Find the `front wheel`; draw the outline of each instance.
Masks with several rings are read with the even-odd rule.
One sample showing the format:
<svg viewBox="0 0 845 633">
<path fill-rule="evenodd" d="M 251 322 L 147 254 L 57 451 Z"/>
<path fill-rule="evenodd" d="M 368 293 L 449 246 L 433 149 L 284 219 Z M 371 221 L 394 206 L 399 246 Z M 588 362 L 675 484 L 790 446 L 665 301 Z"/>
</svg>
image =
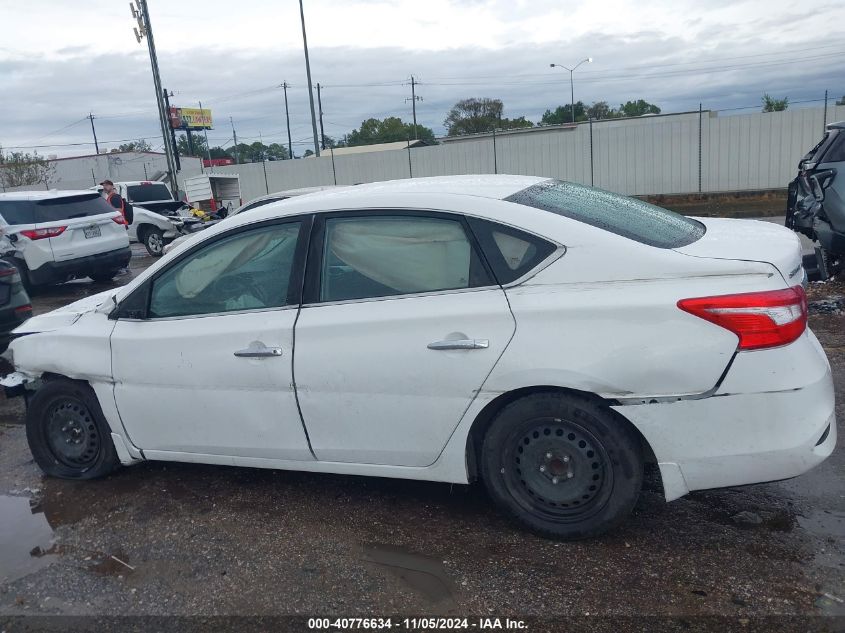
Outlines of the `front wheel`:
<svg viewBox="0 0 845 633">
<path fill-rule="evenodd" d="M 480 462 L 483 481 L 491 497 L 504 511 L 522 525 L 545 537 L 569 540 L 596 536 L 621 524 L 632 511 L 641 489 L 643 476 L 643 459 L 639 440 L 626 421 L 607 408 L 589 399 L 558 393 L 537 393 L 518 399 L 501 410 L 493 421 L 483 440 Z"/>
<path fill-rule="evenodd" d="M 44 473 L 51 476 L 70 479 L 90 479 L 103 476 L 115 470 L 120 463 L 110 436 L 110 430 L 91 386 L 81 382 L 65 379 L 47 381 L 30 399 L 26 415 L 26 429 L 28 444 L 36 462 Z"/>
<path fill-rule="evenodd" d="M 151 228 L 145 232 L 143 240 L 144 245 L 150 256 L 155 257 L 161 257 L 164 252 L 165 243 L 162 229 L 157 228 Z"/>
</svg>

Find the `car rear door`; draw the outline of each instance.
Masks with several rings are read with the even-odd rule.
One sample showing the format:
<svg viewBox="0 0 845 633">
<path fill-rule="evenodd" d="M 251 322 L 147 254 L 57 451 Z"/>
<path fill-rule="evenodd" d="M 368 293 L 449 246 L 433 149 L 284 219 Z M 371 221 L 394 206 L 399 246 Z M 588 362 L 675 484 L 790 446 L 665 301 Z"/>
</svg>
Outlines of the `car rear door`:
<svg viewBox="0 0 845 633">
<path fill-rule="evenodd" d="M 367 211 L 326 214 L 318 220 L 311 242 L 305 301 L 296 325 L 296 354 L 294 364 L 298 401 L 314 453 L 319 460 L 424 467 L 434 462 L 506 347 L 516 328 L 503 289 L 495 282 L 463 218 L 449 214 L 409 211 Z"/>
</svg>

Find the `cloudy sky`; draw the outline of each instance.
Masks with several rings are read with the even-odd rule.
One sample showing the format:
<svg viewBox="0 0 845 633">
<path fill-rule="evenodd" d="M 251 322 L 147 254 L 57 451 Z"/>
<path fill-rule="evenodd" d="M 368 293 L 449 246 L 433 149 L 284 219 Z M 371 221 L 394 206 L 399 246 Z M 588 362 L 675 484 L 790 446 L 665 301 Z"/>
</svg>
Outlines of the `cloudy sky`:
<svg viewBox="0 0 845 633">
<path fill-rule="evenodd" d="M 803 6 L 791 0 L 577 0 L 304 0 L 313 80 L 322 84 L 325 134 L 339 138 L 369 117 L 399 116 L 410 121 L 410 75 L 419 81 L 418 121 L 442 135 L 445 113 L 456 100 L 473 96 L 502 98 L 506 116 L 539 119 L 544 110 L 569 101 L 568 72 L 549 67 L 550 61 L 570 66 L 589 56 L 595 60 L 575 71 L 576 100 L 619 102 L 643 97 L 669 112 L 697 109 L 700 102 L 727 115 L 758 105 L 763 92 L 789 97 L 795 107 L 818 106 L 826 88 L 837 99 L 845 93 L 845 2 L 834 0 Z M 88 112 L 93 112 L 101 148 L 111 149 L 124 139 L 147 138 L 154 147 L 161 146 L 147 46 L 136 44 L 127 0 L 0 0 L 0 146 L 62 156 L 93 152 Z M 212 145 L 230 143 L 232 116 L 240 141 L 286 142 L 282 81 L 288 82 L 294 152 L 300 154 L 309 146 L 311 131 L 298 2 L 293 0 L 148 0 L 164 86 L 175 93 L 172 105 L 211 107 L 216 124 L 209 136 Z"/>
</svg>

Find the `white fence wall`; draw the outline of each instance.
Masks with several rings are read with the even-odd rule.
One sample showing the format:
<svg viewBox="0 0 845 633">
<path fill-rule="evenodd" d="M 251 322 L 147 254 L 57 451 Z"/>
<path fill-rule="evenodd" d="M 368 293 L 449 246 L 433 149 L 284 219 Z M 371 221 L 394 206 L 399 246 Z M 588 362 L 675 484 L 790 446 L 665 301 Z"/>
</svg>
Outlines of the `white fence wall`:
<svg viewBox="0 0 845 633">
<path fill-rule="evenodd" d="M 704 111 L 701 121 L 699 144 L 699 113 L 594 122 L 592 129 L 592 159 L 590 124 L 523 133 L 496 134 L 495 145 L 492 136 L 464 139 L 430 147 L 334 157 L 334 170 L 329 152 L 318 158 L 214 168 L 217 172 L 240 173 L 244 200 L 278 190 L 326 184 L 351 184 L 400 178 L 473 173 L 507 173 L 554 177 L 595 186 L 629 195 L 698 193 L 699 189 L 699 160 L 701 165 L 701 192 L 713 192 L 784 188 L 794 176 L 798 160 L 822 137 L 824 109 L 808 108 L 774 113 L 757 113 L 719 117 Z M 845 106 L 830 106 L 827 121 L 845 120 Z"/>
<path fill-rule="evenodd" d="M 705 111 L 700 122 L 698 113 L 593 122 L 570 128 L 552 128 L 529 132 L 510 132 L 489 136 L 461 138 L 436 146 L 331 157 L 329 152 L 318 158 L 216 167 L 211 171 L 240 174 L 244 201 L 273 191 L 327 184 L 351 184 L 401 178 L 474 173 L 512 173 L 560 178 L 631 195 L 733 191 L 784 188 L 794 176 L 798 160 L 822 137 L 824 108 L 807 108 L 774 113 L 757 113 L 719 117 Z M 123 154 L 54 161 L 57 176 L 48 185 L 64 189 L 88 187 L 106 176 L 116 181 L 142 179 L 164 169 L 164 157 L 150 154 Z M 185 158 L 181 178 L 201 173 L 199 159 Z M 845 106 L 830 106 L 827 115 L 827 122 L 845 120 Z"/>
</svg>

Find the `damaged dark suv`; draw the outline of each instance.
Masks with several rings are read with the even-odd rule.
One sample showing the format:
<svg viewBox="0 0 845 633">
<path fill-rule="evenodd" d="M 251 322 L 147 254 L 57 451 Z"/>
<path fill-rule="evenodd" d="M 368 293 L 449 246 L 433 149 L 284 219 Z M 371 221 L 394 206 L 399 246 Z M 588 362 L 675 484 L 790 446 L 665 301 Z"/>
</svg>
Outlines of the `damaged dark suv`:
<svg viewBox="0 0 845 633">
<path fill-rule="evenodd" d="M 840 272 L 845 264 L 845 121 L 829 124 L 822 140 L 800 160 L 798 176 L 789 184 L 786 220 L 786 226 L 797 232 L 804 234 L 817 243 L 816 254 L 817 278 L 823 280 Z M 808 272 L 812 272 L 808 265 Z"/>
</svg>

